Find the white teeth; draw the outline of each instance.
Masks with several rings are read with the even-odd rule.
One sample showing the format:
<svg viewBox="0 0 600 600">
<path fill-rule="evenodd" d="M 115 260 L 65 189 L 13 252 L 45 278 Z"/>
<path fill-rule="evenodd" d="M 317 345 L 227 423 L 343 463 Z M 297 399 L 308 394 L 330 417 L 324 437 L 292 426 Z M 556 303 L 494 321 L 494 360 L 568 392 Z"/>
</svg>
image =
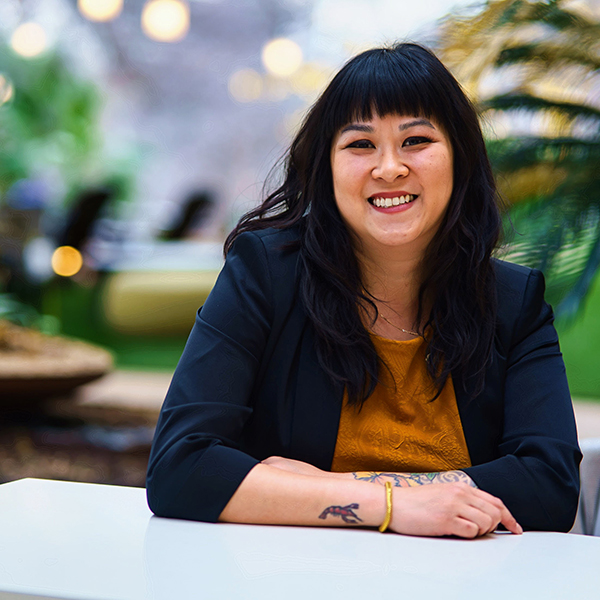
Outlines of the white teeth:
<svg viewBox="0 0 600 600">
<path fill-rule="evenodd" d="M 377 207 L 389 207 L 396 206 L 407 203 L 415 199 L 417 197 L 414 195 L 406 195 L 392 198 L 383 198 L 373 197 L 373 204 Z"/>
</svg>

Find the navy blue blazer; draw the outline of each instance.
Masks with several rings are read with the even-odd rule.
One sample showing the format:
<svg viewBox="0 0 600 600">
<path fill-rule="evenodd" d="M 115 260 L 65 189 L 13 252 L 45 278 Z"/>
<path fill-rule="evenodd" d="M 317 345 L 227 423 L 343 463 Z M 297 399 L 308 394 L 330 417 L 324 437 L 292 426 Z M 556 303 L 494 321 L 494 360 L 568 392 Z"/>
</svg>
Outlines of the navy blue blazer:
<svg viewBox="0 0 600 600">
<path fill-rule="evenodd" d="M 247 473 L 263 458 L 275 455 L 301 460 L 330 471 L 343 399 L 343 387 L 332 382 L 317 362 L 313 331 L 298 294 L 298 251 L 288 247 L 299 239 L 297 228 L 282 230 L 271 229 L 239 235 L 216 284 L 197 317 L 161 411 L 150 456 L 147 479 L 147 496 L 151 511 L 160 516 L 215 522 Z M 544 281 L 541 272 L 495 260 L 498 300 L 498 319 L 493 360 L 486 371 L 485 390 L 473 399 L 466 384 L 453 375 L 457 403 L 472 466 L 464 469 L 479 487 L 501 499 L 525 529 L 568 531 L 572 525 L 577 507 L 579 487 L 578 465 L 581 460 L 569 391 L 550 306 L 544 300 Z"/>
</svg>

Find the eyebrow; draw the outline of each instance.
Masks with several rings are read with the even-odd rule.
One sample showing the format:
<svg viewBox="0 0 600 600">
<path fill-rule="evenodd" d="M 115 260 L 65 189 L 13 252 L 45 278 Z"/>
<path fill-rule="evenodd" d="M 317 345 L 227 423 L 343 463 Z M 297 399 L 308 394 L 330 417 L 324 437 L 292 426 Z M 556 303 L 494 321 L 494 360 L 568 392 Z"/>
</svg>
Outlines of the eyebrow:
<svg viewBox="0 0 600 600">
<path fill-rule="evenodd" d="M 420 118 L 401 124 L 398 128 L 399 131 L 403 131 L 409 128 L 421 125 L 427 126 L 433 129 L 435 129 L 434 125 L 427 119 L 423 118 Z M 340 135 L 346 132 L 351 131 L 356 131 L 370 133 L 374 131 L 372 126 L 364 124 L 352 123 L 343 128 L 340 132 Z"/>
</svg>

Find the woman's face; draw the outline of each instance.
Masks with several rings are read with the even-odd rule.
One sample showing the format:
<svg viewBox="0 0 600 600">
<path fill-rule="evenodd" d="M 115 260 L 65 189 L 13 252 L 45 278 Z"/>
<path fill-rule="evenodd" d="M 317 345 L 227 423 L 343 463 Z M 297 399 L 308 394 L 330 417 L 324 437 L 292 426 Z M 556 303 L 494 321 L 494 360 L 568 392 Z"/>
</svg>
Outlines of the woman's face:
<svg viewBox="0 0 600 600">
<path fill-rule="evenodd" d="M 422 255 L 438 229 L 448 206 L 453 187 L 453 156 L 451 142 L 439 124 L 423 117 L 391 115 L 381 117 L 374 115 L 370 121 L 349 123 L 335 136 L 331 150 L 331 163 L 335 200 L 345 223 L 361 242 L 364 249 L 385 250 L 392 248 L 402 248 L 411 254 Z"/>
</svg>

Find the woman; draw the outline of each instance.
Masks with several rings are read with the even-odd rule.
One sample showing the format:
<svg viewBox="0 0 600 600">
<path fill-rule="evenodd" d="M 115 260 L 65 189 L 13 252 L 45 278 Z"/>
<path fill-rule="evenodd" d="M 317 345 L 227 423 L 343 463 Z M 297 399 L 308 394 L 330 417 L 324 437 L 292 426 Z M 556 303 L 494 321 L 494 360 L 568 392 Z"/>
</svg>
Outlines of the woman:
<svg viewBox="0 0 600 600">
<path fill-rule="evenodd" d="M 523 529 L 569 530 L 577 506 L 579 452 L 570 398 L 550 307 L 543 300 L 544 281 L 540 272 L 490 258 L 501 228 L 494 184 L 476 114 L 457 82 L 430 51 L 409 43 L 393 47 L 366 51 L 345 65 L 310 111 L 289 152 L 285 182 L 261 206 L 244 217 L 226 241 L 226 263 L 215 288 L 200 311 L 162 409 L 151 454 L 147 482 L 148 503 L 156 515 L 208 521 L 336 526 L 380 526 L 399 533 L 477 537 L 502 526 L 517 534 Z"/>
</svg>

